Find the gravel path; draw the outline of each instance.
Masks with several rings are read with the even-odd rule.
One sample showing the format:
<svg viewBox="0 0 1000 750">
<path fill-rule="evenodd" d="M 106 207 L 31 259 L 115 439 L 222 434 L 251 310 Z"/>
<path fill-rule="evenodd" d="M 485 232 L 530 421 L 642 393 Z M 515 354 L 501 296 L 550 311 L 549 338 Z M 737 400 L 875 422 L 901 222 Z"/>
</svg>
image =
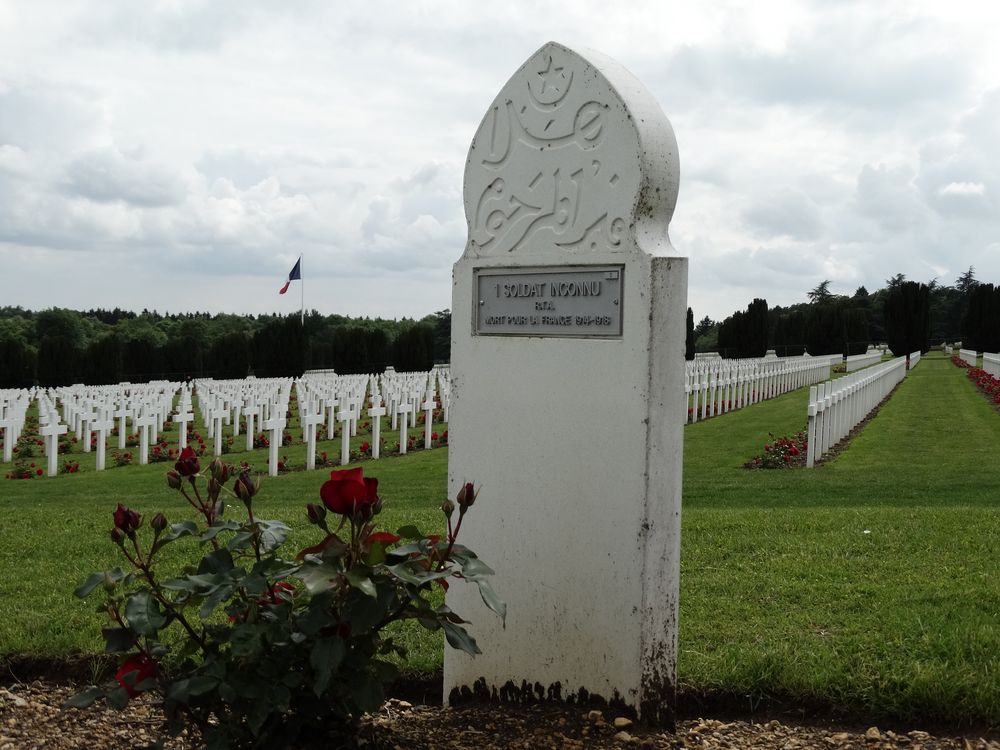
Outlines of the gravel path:
<svg viewBox="0 0 1000 750">
<path fill-rule="evenodd" d="M 819 748 L 827 750 L 881 750 L 891 748 L 910 750 L 1000 750 L 1000 742 L 975 737 L 933 736 L 920 730 L 901 734 L 872 727 L 864 731 L 794 725 L 771 721 L 764 723 L 699 719 L 679 722 L 676 735 L 647 730 L 612 714 L 564 706 L 544 705 L 505 707 L 476 705 L 450 709 L 391 699 L 378 714 L 367 718 L 356 747 L 374 750 L 503 750 L 671 748 L 792 750 Z M 149 698 L 133 700 L 123 713 L 96 706 L 83 710 L 60 710 L 59 705 L 78 690 L 73 686 L 39 681 L 0 687 L 0 750 L 44 749 L 49 750 L 134 750 L 155 740 L 160 717 Z M 199 746 L 189 737 L 180 737 L 165 744 L 171 750 L 188 750 Z"/>
</svg>

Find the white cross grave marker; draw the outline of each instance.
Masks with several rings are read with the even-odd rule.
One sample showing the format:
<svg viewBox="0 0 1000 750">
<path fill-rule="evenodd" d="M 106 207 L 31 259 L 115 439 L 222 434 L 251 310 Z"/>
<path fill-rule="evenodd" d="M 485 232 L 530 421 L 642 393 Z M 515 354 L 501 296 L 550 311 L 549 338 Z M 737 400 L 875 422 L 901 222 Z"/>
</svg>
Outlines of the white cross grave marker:
<svg viewBox="0 0 1000 750">
<path fill-rule="evenodd" d="M 134 420 L 134 425 L 138 430 L 140 438 L 140 450 L 139 461 L 140 465 L 146 465 L 148 461 L 150 437 L 150 430 L 155 424 L 156 419 L 155 415 L 149 412 L 148 413 L 144 407 L 142 415 Z"/>
<path fill-rule="evenodd" d="M 269 432 L 269 455 L 268 472 L 271 477 L 277 476 L 278 472 L 278 452 L 282 444 L 283 432 L 286 425 L 286 421 L 284 417 L 276 416 L 262 422 L 261 426 L 263 430 Z"/>
<path fill-rule="evenodd" d="M 114 420 L 102 415 L 101 417 L 94 421 L 91 426 L 97 434 L 96 449 L 96 471 L 102 471 L 105 469 L 106 461 L 106 442 L 107 434 L 114 426 Z"/>
<path fill-rule="evenodd" d="M 68 433 L 68 426 L 54 420 L 40 429 L 41 434 L 45 443 L 45 448 L 47 459 L 47 472 L 49 477 L 57 475 L 58 443 L 59 436 Z"/>
<path fill-rule="evenodd" d="M 322 413 L 307 414 L 301 418 L 301 423 L 305 434 L 307 446 L 307 469 L 311 470 L 315 469 L 316 450 L 316 432 L 317 426 L 323 423 L 324 418 Z"/>
<path fill-rule="evenodd" d="M 371 420 L 372 430 L 372 442 L 371 447 L 373 460 L 380 458 L 380 441 L 381 419 L 386 413 L 386 409 L 382 404 L 381 398 L 377 392 L 371 398 L 372 407 L 369 409 L 368 414 Z"/>
</svg>

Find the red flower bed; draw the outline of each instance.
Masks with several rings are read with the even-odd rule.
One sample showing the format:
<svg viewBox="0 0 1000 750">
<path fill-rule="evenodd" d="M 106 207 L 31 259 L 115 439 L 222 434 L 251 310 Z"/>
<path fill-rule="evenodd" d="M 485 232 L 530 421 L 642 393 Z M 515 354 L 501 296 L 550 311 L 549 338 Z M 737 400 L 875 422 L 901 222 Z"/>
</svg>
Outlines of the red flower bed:
<svg viewBox="0 0 1000 750">
<path fill-rule="evenodd" d="M 970 367 L 967 374 L 969 378 L 992 403 L 1000 405 L 1000 380 L 982 369 L 978 368 Z"/>
<path fill-rule="evenodd" d="M 772 441 L 764 445 L 763 453 L 756 456 L 743 465 L 746 469 L 778 469 L 805 466 L 808 446 L 806 433 L 802 431 L 790 436 L 783 436 L 775 439 L 773 434 L 769 433 Z"/>
</svg>

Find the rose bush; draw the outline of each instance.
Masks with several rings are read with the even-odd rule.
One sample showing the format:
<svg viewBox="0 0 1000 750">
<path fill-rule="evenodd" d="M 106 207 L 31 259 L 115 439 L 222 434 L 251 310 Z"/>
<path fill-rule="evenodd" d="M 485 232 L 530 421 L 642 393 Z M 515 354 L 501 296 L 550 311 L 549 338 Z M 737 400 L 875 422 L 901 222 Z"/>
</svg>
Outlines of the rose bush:
<svg viewBox="0 0 1000 750">
<path fill-rule="evenodd" d="M 776 438 L 773 433 L 769 433 L 771 441 L 763 446 L 763 452 L 744 464 L 744 468 L 751 469 L 764 469 L 787 468 L 805 466 L 806 462 L 808 445 L 807 436 L 803 430 L 791 436 L 784 436 Z"/>
<path fill-rule="evenodd" d="M 475 486 L 466 485 L 455 499 L 442 502 L 448 534 L 426 536 L 410 525 L 391 532 L 376 527 L 382 506 L 377 480 L 356 469 L 333 471 L 306 510 L 308 520 L 321 532 L 317 541 L 289 559 L 280 552 L 290 529 L 282 521 L 259 519 L 256 510 L 261 481 L 251 476 L 250 466 L 233 467 L 217 459 L 202 473 L 196 455 L 183 454 L 166 480 L 196 512 L 200 521 L 171 522 L 159 512 L 146 523 L 138 512 L 121 504 L 114 510 L 110 535 L 131 571 L 119 567 L 94 573 L 74 591 L 78 597 L 104 592 L 99 611 L 109 619 L 103 633 L 107 653 L 121 654 L 121 665 L 112 680 L 76 695 L 66 705 L 82 707 L 99 700 L 119 709 L 138 693 L 155 692 L 164 711 L 166 732 L 173 734 L 191 726 L 208 748 L 287 747 L 309 743 L 332 744 L 351 732 L 362 714 L 377 709 L 384 700 L 383 685 L 398 673 L 388 656 L 405 657 L 405 649 L 385 632 L 388 624 L 412 619 L 430 630 L 443 630 L 449 645 L 475 655 L 480 650 L 456 613 L 432 600 L 431 591 L 458 579 L 477 586 L 485 604 L 503 619 L 506 609 L 487 581 L 493 571 L 457 540 L 464 518 L 476 499 Z M 163 548 L 177 544 L 198 544 L 205 552 L 179 575 L 163 577 L 159 571 Z M 226 495 L 237 498 L 246 511 L 242 520 L 223 519 Z"/>
</svg>

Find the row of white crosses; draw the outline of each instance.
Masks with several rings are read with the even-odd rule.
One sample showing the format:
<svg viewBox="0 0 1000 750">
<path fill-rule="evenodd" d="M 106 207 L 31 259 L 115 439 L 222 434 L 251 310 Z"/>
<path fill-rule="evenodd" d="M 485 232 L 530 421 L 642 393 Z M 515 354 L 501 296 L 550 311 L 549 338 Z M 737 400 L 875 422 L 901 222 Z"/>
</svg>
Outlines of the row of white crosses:
<svg viewBox="0 0 1000 750">
<path fill-rule="evenodd" d="M 970 367 L 976 367 L 977 363 L 977 352 L 973 350 L 963 349 L 959 349 L 959 357 Z"/>
<path fill-rule="evenodd" d="M 843 377 L 810 387 L 808 409 L 808 440 L 806 464 L 809 469 L 871 412 L 907 374 L 907 357 L 900 357 L 892 360 Z"/>
<path fill-rule="evenodd" d="M 13 457 L 13 450 L 19 438 L 25 422 L 26 413 L 32 399 L 32 391 L 25 389 L 6 389 L 0 392 L 0 428 L 3 432 L 4 439 L 3 456 L 4 463 L 12 461 Z"/>
<path fill-rule="evenodd" d="M 685 362 L 685 398 L 686 410 L 682 419 L 692 422 L 745 407 L 830 378 L 830 358 L 802 356 L 786 358 L 728 359 L 698 359 Z"/>
<path fill-rule="evenodd" d="M 913 369 L 919 362 L 921 358 L 921 352 L 922 351 L 918 350 L 910 353 L 907 357 L 907 369 Z"/>
<path fill-rule="evenodd" d="M 105 448 L 109 432 L 118 424 L 119 448 L 125 448 L 129 422 L 140 437 L 139 464 L 148 464 L 150 443 L 155 443 L 166 419 L 173 421 L 179 428 L 178 445 L 186 448 L 188 427 L 199 417 L 212 441 L 214 455 L 221 456 L 225 425 L 231 425 L 234 437 L 239 435 L 241 416 L 247 420 L 247 451 L 252 450 L 256 427 L 269 434 L 268 474 L 276 475 L 293 380 L 249 378 L 235 381 L 197 380 L 192 387 L 178 383 L 121 384 L 114 386 L 71 386 L 50 391 L 38 390 L 41 432 L 49 459 L 49 474 L 55 474 L 59 436 L 74 430 L 86 453 L 91 451 L 91 434 L 96 433 L 96 469 L 105 469 Z M 393 429 L 400 429 L 400 453 L 407 451 L 407 431 L 419 411 L 425 414 L 424 446 L 431 447 L 433 412 L 440 400 L 447 421 L 450 398 L 450 379 L 448 367 L 437 367 L 430 373 L 396 373 L 390 368 L 385 374 L 307 377 L 295 382 L 300 409 L 300 421 L 307 444 L 307 468 L 315 468 L 317 429 L 326 422 L 328 439 L 334 437 L 336 421 L 341 423 L 341 464 L 349 463 L 350 437 L 357 435 L 358 423 L 366 414 L 372 421 L 372 457 L 380 457 L 381 418 L 389 414 Z M 0 427 L 5 430 L 5 454 L 13 449 L 36 391 L 0 391 Z M 56 402 L 62 406 L 62 419 Z"/>
<path fill-rule="evenodd" d="M 107 436 L 118 425 L 118 449 L 125 449 L 129 419 L 139 438 L 139 464 L 148 464 L 150 444 L 157 442 L 158 436 L 170 411 L 178 385 L 164 381 L 143 384 L 120 384 L 116 386 L 86 386 L 78 385 L 56 389 L 55 393 L 61 402 L 65 421 L 82 442 L 84 452 L 91 452 L 92 435 L 96 433 L 95 469 L 102 472 L 106 467 L 106 452 Z"/>
<path fill-rule="evenodd" d="M 850 355 L 845 358 L 846 370 L 848 373 L 857 371 L 878 363 L 882 361 L 882 352 L 874 349 L 871 349 L 863 354 L 855 355 Z"/>
<path fill-rule="evenodd" d="M 1000 378 L 1000 353 L 983 352 L 983 367 L 982 369 L 995 378 Z"/>
<path fill-rule="evenodd" d="M 287 425 L 286 415 L 290 398 L 292 380 L 287 378 L 267 379 L 246 378 L 248 379 L 222 381 L 204 379 L 194 382 L 199 412 L 207 434 L 213 441 L 213 454 L 217 457 L 222 454 L 225 425 L 232 424 L 233 438 L 238 437 L 241 416 L 247 419 L 246 439 L 248 451 L 253 449 L 256 426 L 268 434 L 269 449 L 268 472 L 271 477 L 278 474 L 278 452 L 282 445 L 284 431 Z M 185 411 L 185 419 L 190 413 Z"/>
</svg>

